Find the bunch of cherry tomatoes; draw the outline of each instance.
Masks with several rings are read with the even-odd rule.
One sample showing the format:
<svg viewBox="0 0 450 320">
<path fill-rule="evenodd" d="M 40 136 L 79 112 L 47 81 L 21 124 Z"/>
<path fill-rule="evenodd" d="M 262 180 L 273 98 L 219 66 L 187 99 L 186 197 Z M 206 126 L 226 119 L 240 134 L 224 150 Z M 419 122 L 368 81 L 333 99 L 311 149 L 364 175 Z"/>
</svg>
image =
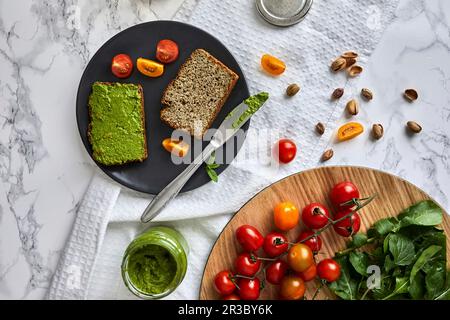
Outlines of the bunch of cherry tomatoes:
<svg viewBox="0 0 450 320">
<path fill-rule="evenodd" d="M 361 220 L 359 215 L 354 208 L 360 196 L 357 186 L 350 182 L 341 182 L 333 187 L 330 193 L 330 200 L 337 212 L 332 218 L 326 206 L 319 203 L 311 203 L 302 210 L 301 217 L 298 209 L 290 202 L 279 203 L 274 209 L 274 224 L 279 231 L 271 232 L 264 237 L 255 227 L 248 225 L 242 225 L 237 229 L 235 234 L 237 240 L 244 251 L 235 259 L 234 272 L 230 270 L 224 270 L 218 273 L 214 280 L 215 288 L 224 300 L 255 300 L 259 298 L 260 292 L 264 287 L 266 282 L 280 286 L 279 293 L 280 298 L 290 300 L 303 299 L 305 292 L 305 282 L 311 281 L 318 278 L 322 286 L 338 280 L 340 276 L 340 266 L 334 259 L 324 259 L 317 263 L 315 258 L 322 246 L 322 240 L 319 235 L 328 228 L 332 226 L 336 233 L 344 237 L 348 237 L 358 232 L 360 228 Z M 300 233 L 295 243 L 291 243 L 282 232 L 289 231 L 298 225 L 300 219 L 308 229 Z M 263 281 L 257 276 L 263 272 Z M 257 253 L 261 248 L 265 255 Z M 267 262 L 266 266 L 262 266 L 263 262 Z"/>
</svg>

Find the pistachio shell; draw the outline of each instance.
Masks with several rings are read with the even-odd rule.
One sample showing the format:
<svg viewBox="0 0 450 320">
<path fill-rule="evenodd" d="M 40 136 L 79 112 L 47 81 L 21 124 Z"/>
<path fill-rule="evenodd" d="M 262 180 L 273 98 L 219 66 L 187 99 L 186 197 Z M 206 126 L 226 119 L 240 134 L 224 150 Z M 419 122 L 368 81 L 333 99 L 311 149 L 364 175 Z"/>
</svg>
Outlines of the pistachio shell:
<svg viewBox="0 0 450 320">
<path fill-rule="evenodd" d="M 334 153 L 335 152 L 331 149 L 329 149 L 325 151 L 322 156 L 321 160 L 324 162 L 329 160 L 333 157 Z"/>
<path fill-rule="evenodd" d="M 368 101 L 373 99 L 373 93 L 367 88 L 363 88 L 361 91 L 361 95 L 364 99 Z"/>
<path fill-rule="evenodd" d="M 363 69 L 361 66 L 357 65 L 352 65 L 348 70 L 348 75 L 351 77 L 355 77 L 362 73 Z"/>
<path fill-rule="evenodd" d="M 416 90 L 414 89 L 406 89 L 404 93 L 404 98 L 410 102 L 412 102 L 418 99 L 418 94 Z"/>
<path fill-rule="evenodd" d="M 347 103 L 346 108 L 347 112 L 351 115 L 357 115 L 359 112 L 359 107 L 357 102 L 354 98 Z"/>
<path fill-rule="evenodd" d="M 408 121 L 407 124 L 407 126 L 412 133 L 416 133 L 416 134 L 421 132 L 422 130 L 422 128 L 417 122 L 413 121 Z"/>
<path fill-rule="evenodd" d="M 290 97 L 294 96 L 295 95 L 299 92 L 300 88 L 297 84 L 291 84 L 287 87 L 286 91 L 286 95 Z"/>
<path fill-rule="evenodd" d="M 382 125 L 380 124 L 374 124 L 372 128 L 372 134 L 374 138 L 374 139 L 378 140 L 381 139 L 384 133 L 384 129 Z"/>
<path fill-rule="evenodd" d="M 342 88 L 338 88 L 334 90 L 331 97 L 332 97 L 332 99 L 336 100 L 342 97 L 344 93 L 344 89 Z"/>
<path fill-rule="evenodd" d="M 331 70 L 334 72 L 337 72 L 345 68 L 346 66 L 346 59 L 345 59 L 341 57 L 338 58 L 332 62 L 331 66 Z"/>
<path fill-rule="evenodd" d="M 323 135 L 325 131 L 325 127 L 323 123 L 319 122 L 319 124 L 318 122 L 316 126 L 315 129 L 316 127 L 316 131 L 319 135 Z"/>
</svg>

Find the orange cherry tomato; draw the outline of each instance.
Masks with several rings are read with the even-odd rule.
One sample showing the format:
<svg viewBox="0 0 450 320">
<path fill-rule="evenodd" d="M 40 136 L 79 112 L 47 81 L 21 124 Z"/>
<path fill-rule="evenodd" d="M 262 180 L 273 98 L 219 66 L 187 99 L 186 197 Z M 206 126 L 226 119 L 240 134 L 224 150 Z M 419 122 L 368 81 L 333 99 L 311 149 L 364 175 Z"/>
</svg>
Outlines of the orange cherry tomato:
<svg viewBox="0 0 450 320">
<path fill-rule="evenodd" d="M 299 274 L 300 277 L 306 282 L 313 280 L 317 275 L 317 267 L 315 263 L 313 263 L 309 268 Z"/>
<path fill-rule="evenodd" d="M 119 54 L 115 56 L 114 56 L 112 60 L 111 69 L 112 72 L 116 77 L 121 78 L 126 78 L 130 76 L 133 70 L 133 63 L 130 57 L 126 54 Z"/>
<path fill-rule="evenodd" d="M 178 58 L 179 52 L 178 45 L 173 41 L 168 39 L 164 39 L 160 41 L 157 43 L 156 57 L 160 62 L 165 63 L 170 63 L 174 61 Z"/>
<path fill-rule="evenodd" d="M 287 259 L 289 265 L 294 271 L 299 272 L 304 272 L 314 264 L 313 252 L 307 245 L 300 243 L 294 245 L 290 248 L 288 252 Z"/>
<path fill-rule="evenodd" d="M 170 138 L 167 138 L 163 140 L 162 145 L 164 149 L 173 154 L 179 157 L 183 157 L 188 153 L 189 149 L 189 144 L 183 141 L 179 140 L 175 140 Z"/>
<path fill-rule="evenodd" d="M 261 59 L 261 65 L 263 69 L 267 72 L 272 75 L 280 75 L 285 71 L 286 67 L 285 63 L 277 58 L 273 56 L 266 54 L 264 54 Z"/>
<path fill-rule="evenodd" d="M 164 71 L 164 65 L 155 61 L 143 58 L 138 58 L 137 61 L 137 69 L 143 74 L 150 77 L 158 77 L 162 75 Z"/>
<path fill-rule="evenodd" d="M 342 125 L 338 130 L 338 140 L 341 141 L 345 141 L 353 138 L 361 134 L 364 130 L 363 126 L 359 123 L 355 122 L 349 122 L 349 123 Z"/>
<path fill-rule="evenodd" d="M 297 300 L 302 299 L 304 295 L 306 290 L 304 282 L 301 278 L 301 277 L 294 275 L 288 275 L 290 276 L 286 276 L 281 280 L 280 291 L 280 295 L 282 299 L 291 300 Z"/>
<path fill-rule="evenodd" d="M 293 228 L 298 224 L 299 220 L 299 212 L 293 203 L 289 202 L 280 202 L 274 209 L 274 222 L 277 228 L 283 231 L 287 231 Z"/>
</svg>

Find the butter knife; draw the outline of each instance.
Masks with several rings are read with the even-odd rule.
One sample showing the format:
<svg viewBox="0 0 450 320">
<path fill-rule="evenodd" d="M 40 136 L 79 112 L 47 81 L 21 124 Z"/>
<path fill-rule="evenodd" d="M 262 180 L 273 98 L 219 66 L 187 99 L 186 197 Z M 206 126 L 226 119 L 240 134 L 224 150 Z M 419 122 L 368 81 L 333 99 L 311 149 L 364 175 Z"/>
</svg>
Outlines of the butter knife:
<svg viewBox="0 0 450 320">
<path fill-rule="evenodd" d="M 145 223 L 149 222 L 157 216 L 161 211 L 181 190 L 190 178 L 203 163 L 208 160 L 212 153 L 222 146 L 227 141 L 236 134 L 236 133 L 250 118 L 265 102 L 268 98 L 268 93 L 261 92 L 245 100 L 231 111 L 219 127 L 213 136 L 210 142 L 202 152 L 195 158 L 191 164 L 173 180 L 157 195 L 153 199 L 144 211 L 141 217 L 141 221 Z"/>
</svg>

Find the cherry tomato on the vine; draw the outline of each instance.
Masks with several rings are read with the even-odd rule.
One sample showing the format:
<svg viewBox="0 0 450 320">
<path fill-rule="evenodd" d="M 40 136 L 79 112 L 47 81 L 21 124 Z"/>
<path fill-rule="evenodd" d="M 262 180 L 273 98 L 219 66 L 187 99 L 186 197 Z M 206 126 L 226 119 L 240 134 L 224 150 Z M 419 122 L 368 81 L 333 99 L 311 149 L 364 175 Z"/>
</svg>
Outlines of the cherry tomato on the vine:
<svg viewBox="0 0 450 320">
<path fill-rule="evenodd" d="M 299 218 L 299 211 L 293 203 L 289 202 L 280 202 L 274 209 L 274 222 L 277 228 L 283 231 L 287 231 L 293 228 L 298 224 Z"/>
<path fill-rule="evenodd" d="M 340 265 L 334 260 L 332 259 L 325 259 L 321 261 L 320 261 L 318 265 L 317 266 L 317 272 L 319 277 L 329 282 L 333 282 L 339 279 L 341 271 Z"/>
<path fill-rule="evenodd" d="M 357 233 L 360 229 L 361 221 L 360 217 L 358 213 L 355 212 L 347 218 L 346 218 L 338 222 L 333 225 L 335 232 L 344 237 L 348 237 L 353 235 Z M 337 213 L 334 217 L 335 221 L 340 219 L 350 214 L 352 209 L 347 209 Z"/>
<path fill-rule="evenodd" d="M 308 269 L 304 271 L 299 273 L 299 276 L 306 282 L 313 280 L 317 275 L 317 267 L 315 263 L 313 263 Z"/>
<path fill-rule="evenodd" d="M 319 203 L 311 203 L 304 208 L 302 212 L 302 220 L 305 225 L 311 229 L 319 229 L 324 227 L 329 221 L 329 217 L 330 215 L 328 209 L 323 205 Z"/>
<path fill-rule="evenodd" d="M 302 232 L 299 236 L 297 241 L 302 243 L 306 245 L 315 253 L 319 252 L 322 246 L 322 241 L 319 235 L 314 236 L 314 232 L 309 230 L 307 230 Z M 308 237 L 309 239 L 305 241 Z"/>
<path fill-rule="evenodd" d="M 283 234 L 276 232 L 272 232 L 268 234 L 267 234 L 264 240 L 263 249 L 266 254 L 270 257 L 274 257 L 278 256 L 287 251 L 288 247 L 288 243 L 287 239 Z"/>
<path fill-rule="evenodd" d="M 334 186 L 330 193 L 330 199 L 335 208 L 339 210 L 345 208 L 349 208 L 354 206 L 352 205 L 348 205 L 342 206 L 342 204 L 347 202 L 353 199 L 359 199 L 360 195 L 359 191 L 353 183 L 348 181 L 343 182 L 339 183 Z"/>
<path fill-rule="evenodd" d="M 112 72 L 116 77 L 121 78 L 126 78 L 130 76 L 133 70 L 133 63 L 129 55 L 125 54 L 119 54 L 115 56 L 114 56 L 112 60 L 111 69 Z"/>
<path fill-rule="evenodd" d="M 178 58 L 179 52 L 178 45 L 173 41 L 168 39 L 164 39 L 160 41 L 159 41 L 157 45 L 156 53 L 156 57 L 160 62 L 165 63 L 170 63 L 174 61 Z"/>
<path fill-rule="evenodd" d="M 270 283 L 275 285 L 279 285 L 280 284 L 282 279 L 285 275 L 288 269 L 288 264 L 284 261 L 279 259 L 269 265 L 266 270 L 266 280 Z"/>
<path fill-rule="evenodd" d="M 255 251 L 259 249 L 263 244 L 264 238 L 261 234 L 255 227 L 248 225 L 241 225 L 236 231 L 236 237 L 238 241 L 242 247 L 245 251 Z"/>
<path fill-rule="evenodd" d="M 281 139 L 275 144 L 275 148 L 274 150 L 275 154 L 278 158 L 279 162 L 286 164 L 290 162 L 295 158 L 297 150 L 296 144 L 291 140 L 289 139 Z"/>
<path fill-rule="evenodd" d="M 257 259 L 257 257 L 251 254 L 247 253 L 242 253 L 236 258 L 235 263 L 235 270 L 237 274 L 245 276 L 250 277 L 254 276 L 258 271 L 261 265 L 261 261 Z"/>
<path fill-rule="evenodd" d="M 301 277 L 294 275 L 288 275 L 282 279 L 280 289 L 280 295 L 282 299 L 293 300 L 298 300 L 302 298 L 303 298 L 305 291 L 305 286 L 304 282 L 301 278 Z"/>
<path fill-rule="evenodd" d="M 239 296 L 236 294 L 233 293 L 229 295 L 223 297 L 222 300 L 241 300 Z"/>
<path fill-rule="evenodd" d="M 218 293 L 223 296 L 233 293 L 236 288 L 236 286 L 232 279 L 233 275 L 230 270 L 225 270 L 220 272 L 219 272 L 216 276 L 214 280 L 215 287 Z"/>
<path fill-rule="evenodd" d="M 300 243 L 294 245 L 289 249 L 287 257 L 288 263 L 293 270 L 297 272 L 302 272 L 308 269 L 314 262 L 313 253 L 311 249 L 307 245 Z"/>
<path fill-rule="evenodd" d="M 260 292 L 260 281 L 258 278 L 250 279 L 244 278 L 240 278 L 238 281 L 238 288 L 239 295 L 242 300 L 255 300 L 259 298 Z"/>
</svg>

